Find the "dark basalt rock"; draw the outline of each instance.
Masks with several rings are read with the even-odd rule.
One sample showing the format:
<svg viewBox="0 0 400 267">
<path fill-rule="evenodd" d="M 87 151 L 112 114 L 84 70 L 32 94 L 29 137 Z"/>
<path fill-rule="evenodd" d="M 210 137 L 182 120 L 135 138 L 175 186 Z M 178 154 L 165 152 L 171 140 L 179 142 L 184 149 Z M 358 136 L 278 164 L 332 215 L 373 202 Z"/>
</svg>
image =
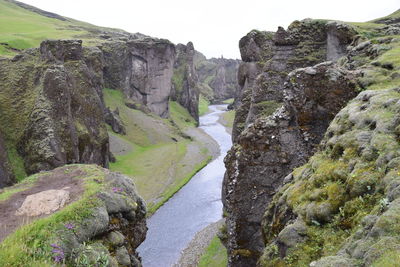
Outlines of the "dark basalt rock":
<svg viewBox="0 0 400 267">
<path fill-rule="evenodd" d="M 261 222 L 265 209 L 286 177 L 294 168 L 304 164 L 314 151 L 330 122 L 347 101 L 355 96 L 354 75 L 331 62 L 320 64 L 310 68 L 296 69 L 325 61 L 328 57 L 328 42 L 335 48 L 334 59 L 343 54 L 343 47 L 351 42 L 352 31 L 350 27 L 319 21 L 306 20 L 293 22 L 287 30 L 281 29 L 275 34 L 253 31 L 241 40 L 240 46 L 244 62 L 240 67 L 238 80 L 242 89 L 239 107 L 235 118 L 233 135 L 234 145 L 225 160 L 227 169 L 223 185 L 223 197 L 224 207 L 227 212 L 228 252 L 230 266 L 254 266 L 263 250 L 264 246 L 261 228 Z M 336 38 L 334 43 L 327 38 L 328 32 Z"/>
<path fill-rule="evenodd" d="M 11 169 L 9 162 L 6 148 L 2 133 L 0 131 L 0 188 L 1 188 L 12 185 L 15 181 L 15 177 L 12 172 Z"/>
<path fill-rule="evenodd" d="M 108 166 L 109 142 L 103 114 L 104 106 L 101 95 L 102 81 L 101 74 L 95 74 L 102 66 L 101 53 L 88 53 L 92 56 L 88 60 L 90 67 L 86 63 L 80 40 L 46 41 L 42 42 L 40 49 L 27 50 L 18 61 L 5 61 L 0 68 L 4 74 L 3 83 L 6 87 L 6 92 L 14 92 L 13 98 L 23 105 L 17 113 L 13 113 L 15 109 L 8 109 L 6 113 L 11 123 L 21 130 L 16 136 L 8 136 L 16 139 L 18 150 L 24 161 L 27 174 L 51 169 L 69 163 L 95 163 L 105 167 Z M 18 75 L 18 82 L 12 79 Z"/>
<path fill-rule="evenodd" d="M 187 109 L 189 113 L 198 123 L 199 121 L 198 107 L 199 101 L 199 87 L 198 83 L 199 81 L 197 73 L 194 64 L 194 60 L 195 50 L 192 42 L 189 42 L 187 45 L 179 44 L 176 47 L 176 57 L 174 65 L 174 71 L 172 87 L 171 94 L 171 99 L 178 102 Z"/>
<path fill-rule="evenodd" d="M 105 113 L 105 122 L 111 126 L 112 130 L 116 133 L 124 135 L 126 134 L 126 130 L 120 117 L 118 109 L 112 111 L 108 108 L 106 108 Z"/>
<path fill-rule="evenodd" d="M 169 116 L 168 103 L 171 90 L 171 80 L 173 73 L 173 66 L 175 59 L 175 46 L 167 40 L 158 39 L 147 37 L 138 37 L 138 38 L 126 41 L 118 41 L 114 40 L 103 44 L 101 48 L 104 55 L 105 64 L 104 73 L 105 87 L 120 90 L 123 92 L 126 98 L 143 104 L 152 112 L 160 116 L 165 118 Z"/>
</svg>

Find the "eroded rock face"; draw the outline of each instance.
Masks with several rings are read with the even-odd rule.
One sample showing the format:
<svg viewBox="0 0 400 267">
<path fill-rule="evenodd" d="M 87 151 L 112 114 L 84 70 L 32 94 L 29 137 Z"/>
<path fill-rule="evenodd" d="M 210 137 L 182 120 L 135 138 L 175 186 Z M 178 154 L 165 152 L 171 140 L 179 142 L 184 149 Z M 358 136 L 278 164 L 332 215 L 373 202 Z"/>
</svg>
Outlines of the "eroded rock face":
<svg viewBox="0 0 400 267">
<path fill-rule="evenodd" d="M 194 60 L 195 50 L 192 42 L 189 42 L 187 45 L 179 44 L 176 47 L 176 57 L 174 67 L 174 72 L 172 82 L 171 99 L 179 102 L 182 106 L 186 108 L 191 116 L 198 122 L 199 122 L 198 106 L 199 102 L 199 88 L 198 81 L 199 83 L 197 72 L 194 65 Z"/>
<path fill-rule="evenodd" d="M 68 265 L 75 266 L 84 263 L 87 265 L 94 266 L 100 263 L 108 262 L 110 266 L 128 266 L 135 267 L 142 266 L 140 257 L 135 249 L 144 241 L 147 230 L 145 217 L 146 213 L 145 203 L 137 193 L 131 178 L 122 175 L 118 173 L 114 173 L 97 166 L 91 166 L 85 170 L 89 170 L 93 173 L 84 174 L 82 178 L 75 179 L 86 179 L 84 175 L 91 175 L 96 174 L 98 186 L 102 186 L 101 190 L 90 198 L 91 204 L 83 201 L 82 205 L 87 205 L 86 214 L 77 214 L 79 219 L 62 222 L 61 226 L 48 242 L 53 248 L 53 261 L 65 260 Z M 71 170 L 81 168 L 85 168 L 85 165 L 76 165 L 71 167 L 69 166 L 63 168 Z M 69 192 L 63 190 L 51 190 L 54 191 L 60 191 Z M 49 199 L 49 195 L 43 197 Z M 41 192 L 42 195 L 47 192 Z"/>
<path fill-rule="evenodd" d="M 235 98 L 238 93 L 240 93 L 240 88 L 237 81 L 237 74 L 240 63 L 240 60 L 222 58 L 214 58 L 208 59 L 199 52 L 196 51 L 195 61 L 196 69 L 198 73 L 201 88 L 201 92 L 211 103 L 218 103 L 226 99 Z"/>
<path fill-rule="evenodd" d="M 331 62 L 320 64 L 313 67 L 297 69 L 327 60 L 327 36 L 328 26 L 324 22 L 307 20 L 292 23 L 286 32 L 282 27 L 275 33 L 253 31 L 241 40 L 240 47 L 244 62 L 239 69 L 239 83 L 242 87 L 240 103 L 235 120 L 233 139 L 235 143 L 225 160 L 227 171 L 224 178 L 223 191 L 224 207 L 228 213 L 227 220 L 228 239 L 227 243 L 230 266 L 254 266 L 262 252 L 264 247 L 261 229 L 261 220 L 266 207 L 291 170 L 305 163 L 312 154 L 334 116 L 348 100 L 355 96 L 355 85 L 352 81 L 354 75 Z"/>
<path fill-rule="evenodd" d="M 165 118 L 169 115 L 168 105 L 171 89 L 171 80 L 173 73 L 173 67 L 175 59 L 175 48 L 173 44 L 166 40 L 158 39 L 147 37 L 141 37 L 125 41 L 112 41 L 104 43 L 101 48 L 104 55 L 105 64 L 104 73 L 105 86 L 109 88 L 121 90 L 127 98 L 143 104 L 149 108 L 151 112 Z"/>
<path fill-rule="evenodd" d="M 398 226 L 399 212 L 399 179 L 397 174 L 399 167 L 398 138 L 399 120 L 398 116 L 400 91 L 396 88 L 387 90 L 365 91 L 360 94 L 336 115 L 326 132 L 318 152 L 311 158 L 309 162 L 291 174 L 292 178 L 277 193 L 268 208 L 263 221 L 264 236 L 267 246 L 260 261 L 260 266 L 275 266 L 285 262 L 285 257 L 297 258 L 294 263 L 301 261 L 312 266 L 385 266 L 394 255 L 398 255 L 400 240 L 392 235 Z M 285 233 L 293 230 L 291 225 L 299 219 L 307 229 L 295 229 L 293 236 L 298 235 L 303 236 L 294 244 L 285 244 L 278 239 Z M 319 253 L 328 246 L 334 246 L 331 253 L 327 252 L 322 259 Z M 314 247 L 316 252 L 309 255 L 303 251 L 305 245 L 311 251 Z"/>
<path fill-rule="evenodd" d="M 1 62 L 0 67 L 3 75 L 4 93 L 17 102 L 15 109 L 7 107 L 4 119 L 10 120 L 4 123 L 15 126 L 15 134 L 8 133 L 8 139 L 17 144 L 18 151 L 24 160 L 26 172 L 30 174 L 43 170 L 48 170 L 69 163 L 94 163 L 104 166 L 108 166 L 109 143 L 107 131 L 104 123 L 102 95 L 98 94 L 102 86 L 101 75 L 94 76 L 95 69 L 101 69 L 93 64 L 89 68 L 86 63 L 81 42 L 76 40 L 43 41 L 39 50 L 33 49 L 27 51 L 11 60 Z M 101 54 L 92 54 L 92 62 L 102 62 Z M 6 99 L 1 105 L 7 105 Z"/>
<path fill-rule="evenodd" d="M 12 185 L 15 182 L 15 178 L 10 168 L 11 167 L 9 163 L 7 152 L 5 144 L 2 133 L 0 131 L 0 188 L 4 188 L 3 187 Z"/>
</svg>

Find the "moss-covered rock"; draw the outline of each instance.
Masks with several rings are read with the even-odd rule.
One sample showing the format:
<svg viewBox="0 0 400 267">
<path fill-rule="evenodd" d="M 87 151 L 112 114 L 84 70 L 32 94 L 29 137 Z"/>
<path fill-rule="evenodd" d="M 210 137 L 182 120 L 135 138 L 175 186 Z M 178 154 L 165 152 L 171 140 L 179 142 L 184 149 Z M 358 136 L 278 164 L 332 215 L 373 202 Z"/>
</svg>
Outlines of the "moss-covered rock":
<svg viewBox="0 0 400 267">
<path fill-rule="evenodd" d="M 66 264 L 66 266 L 141 266 L 139 257 L 135 250 L 145 238 L 147 229 L 145 219 L 146 211 L 144 201 L 137 195 L 135 187 L 130 178 L 117 173 L 113 173 L 96 165 L 68 165 L 48 172 L 44 172 L 36 175 L 28 190 L 34 191 L 44 187 L 51 187 L 64 186 L 60 181 L 60 176 L 64 176 L 63 182 L 69 185 L 64 189 L 70 191 L 73 198 L 66 206 L 45 218 L 31 218 L 28 224 L 19 226 L 15 232 L 10 234 L 0 245 L 0 266 L 25 266 L 28 262 L 36 266 L 52 266 L 57 264 Z M 10 198 L 24 197 L 23 193 L 16 191 Z M 78 189 L 83 186 L 83 190 Z"/>
</svg>

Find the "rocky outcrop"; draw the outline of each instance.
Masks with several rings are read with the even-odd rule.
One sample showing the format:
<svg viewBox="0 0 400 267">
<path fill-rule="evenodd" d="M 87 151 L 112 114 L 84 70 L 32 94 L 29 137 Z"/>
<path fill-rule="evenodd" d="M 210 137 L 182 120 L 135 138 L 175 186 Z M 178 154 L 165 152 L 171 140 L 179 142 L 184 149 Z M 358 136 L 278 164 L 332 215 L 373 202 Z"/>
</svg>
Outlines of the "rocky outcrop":
<svg viewBox="0 0 400 267">
<path fill-rule="evenodd" d="M 131 178 L 110 171 L 95 165 L 74 164 L 57 168 L 53 170 L 40 173 L 28 178 L 30 182 L 16 185 L 7 189 L 0 205 L 1 217 L 0 222 L 3 226 L 0 232 L 0 266 L 11 266 L 24 265 L 28 262 L 33 262 L 38 266 L 63 264 L 67 266 L 141 266 L 140 258 L 135 249 L 141 244 L 145 238 L 147 230 L 145 218 L 146 212 L 145 203 L 137 193 Z M 25 227 L 21 234 L 14 234 L 21 227 Z M 37 244 L 41 244 L 41 252 L 38 256 Z M 12 255 L 23 255 L 23 261 L 18 257 Z M 25 242 L 33 238 L 35 242 Z"/>
<path fill-rule="evenodd" d="M 291 174 L 291 178 L 276 194 L 264 217 L 263 226 L 267 246 L 260 261 L 260 266 L 275 266 L 285 262 L 291 256 L 294 265 L 302 263 L 316 266 L 390 266 L 390 260 L 398 251 L 400 240 L 392 235 L 398 225 L 398 187 L 399 181 L 397 173 L 399 168 L 398 151 L 398 114 L 399 88 L 394 89 L 362 92 L 342 110 L 336 116 L 329 127 L 318 151 L 309 162 Z M 289 243 L 285 233 L 290 233 L 298 238 Z M 302 229 L 293 228 L 293 224 L 299 223 L 303 224 Z M 307 246 L 308 252 L 303 251 Z"/>
<path fill-rule="evenodd" d="M 172 82 L 171 99 L 178 102 L 187 109 L 189 113 L 198 123 L 199 119 L 198 109 L 199 99 L 199 93 L 198 76 L 194 64 L 194 56 L 196 52 L 194 48 L 193 43 L 189 42 L 187 45 L 179 44 L 176 47 L 176 58 L 174 66 L 174 73 L 172 78 Z"/>
<path fill-rule="evenodd" d="M 252 31 L 240 41 L 243 62 L 239 69 L 239 83 L 242 89 L 234 124 L 233 139 L 235 143 L 225 160 L 227 171 L 225 175 L 223 187 L 223 197 L 224 207 L 227 213 L 227 228 L 228 238 L 227 243 L 230 266 L 254 266 L 262 252 L 264 247 L 261 229 L 261 220 L 266 207 L 288 174 L 295 168 L 305 163 L 312 154 L 316 146 L 320 141 L 330 121 L 346 102 L 355 96 L 355 86 L 353 74 L 331 62 L 319 64 L 313 67 L 301 68 L 327 60 L 328 56 L 335 54 L 334 59 L 342 55 L 342 46 L 350 43 L 351 39 L 346 37 L 353 34 L 352 28 L 320 21 L 305 20 L 292 23 L 287 31 L 280 27 L 276 33 Z M 329 48 L 328 32 L 336 36 L 334 53 L 328 53 Z"/>
<path fill-rule="evenodd" d="M 114 173 L 108 173 L 105 178 L 105 182 L 109 185 L 95 196 L 100 200 L 99 204 L 91 210 L 91 215 L 80 222 L 69 222 L 73 228 L 67 226 L 59 232 L 59 240 L 55 240 L 54 243 L 63 254 L 66 260 L 74 265 L 82 261 L 87 261 L 91 264 L 97 264 L 101 261 L 108 262 L 110 266 L 141 266 L 141 260 L 135 249 L 144 241 L 147 230 L 145 218 L 146 212 L 145 203 L 138 195 L 131 179 L 120 174 Z"/>
<path fill-rule="evenodd" d="M 197 70 L 199 77 L 201 92 L 210 102 L 215 103 L 221 102 L 226 99 L 235 98 L 239 92 L 239 88 L 237 80 L 237 73 L 240 62 L 240 60 L 220 58 L 216 58 L 206 59 L 206 57 L 199 52 L 196 52 L 195 62 Z"/>
<path fill-rule="evenodd" d="M 148 107 L 150 111 L 164 118 L 169 116 L 168 102 L 171 92 L 171 80 L 173 73 L 173 67 L 175 59 L 175 46 L 167 40 L 139 36 L 131 36 L 132 39 L 127 41 L 119 40 L 111 40 L 103 44 L 101 48 L 104 55 L 105 64 L 104 71 L 104 79 L 106 88 L 121 90 L 127 99 L 143 104 Z"/>
<path fill-rule="evenodd" d="M 9 60 L 1 61 L 0 68 L 4 89 L 1 96 L 11 98 L 10 100 L 4 99 L 0 103 L 4 112 L 3 122 L 5 126 L 14 127 L 13 129 L 8 128 L 6 134 L 11 146 L 16 145 L 24 161 L 27 174 L 50 169 L 70 163 L 94 163 L 108 167 L 109 142 L 103 114 L 104 107 L 102 97 L 98 93 L 101 87 L 101 81 L 93 75 L 93 64 L 89 68 L 85 61 L 84 52 L 81 41 L 71 40 L 67 41 L 43 41 L 40 48 L 29 50 Z M 10 101 L 17 104 L 13 107 L 9 107 Z M 96 61 L 101 62 L 101 57 Z"/>
<path fill-rule="evenodd" d="M 15 181 L 15 177 L 13 173 L 12 172 L 10 164 L 9 165 L 8 155 L 4 139 L 2 134 L 0 131 L 0 188 L 4 188 L 3 187 L 12 185 Z"/>
<path fill-rule="evenodd" d="M 108 108 L 106 108 L 105 111 L 105 122 L 110 125 L 112 130 L 116 133 L 124 135 L 126 134 L 126 130 L 124 125 L 119 115 L 119 111 L 118 108 L 113 111 L 112 111 Z"/>
</svg>

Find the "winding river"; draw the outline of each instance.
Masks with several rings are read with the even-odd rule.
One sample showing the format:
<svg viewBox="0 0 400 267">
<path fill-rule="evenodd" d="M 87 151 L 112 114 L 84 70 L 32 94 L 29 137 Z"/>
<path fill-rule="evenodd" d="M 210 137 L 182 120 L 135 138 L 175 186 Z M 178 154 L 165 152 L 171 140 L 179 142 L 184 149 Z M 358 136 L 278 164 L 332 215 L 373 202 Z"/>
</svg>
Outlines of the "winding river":
<svg viewBox="0 0 400 267">
<path fill-rule="evenodd" d="M 161 207 L 157 211 L 147 222 L 148 230 L 146 240 L 139 246 L 138 250 L 144 267 L 166 267 L 171 266 L 179 260 L 181 251 L 188 245 L 197 232 L 201 230 L 211 223 L 221 220 L 222 214 L 221 189 L 225 168 L 223 161 L 227 151 L 231 148 L 231 138 L 222 125 L 218 121 L 220 115 L 226 107 L 226 105 L 214 105 L 209 107 L 210 113 L 200 117 L 200 128 L 216 140 L 220 147 L 221 152 L 218 158 L 211 162 L 193 177 L 187 185 L 186 185 Z"/>
</svg>

